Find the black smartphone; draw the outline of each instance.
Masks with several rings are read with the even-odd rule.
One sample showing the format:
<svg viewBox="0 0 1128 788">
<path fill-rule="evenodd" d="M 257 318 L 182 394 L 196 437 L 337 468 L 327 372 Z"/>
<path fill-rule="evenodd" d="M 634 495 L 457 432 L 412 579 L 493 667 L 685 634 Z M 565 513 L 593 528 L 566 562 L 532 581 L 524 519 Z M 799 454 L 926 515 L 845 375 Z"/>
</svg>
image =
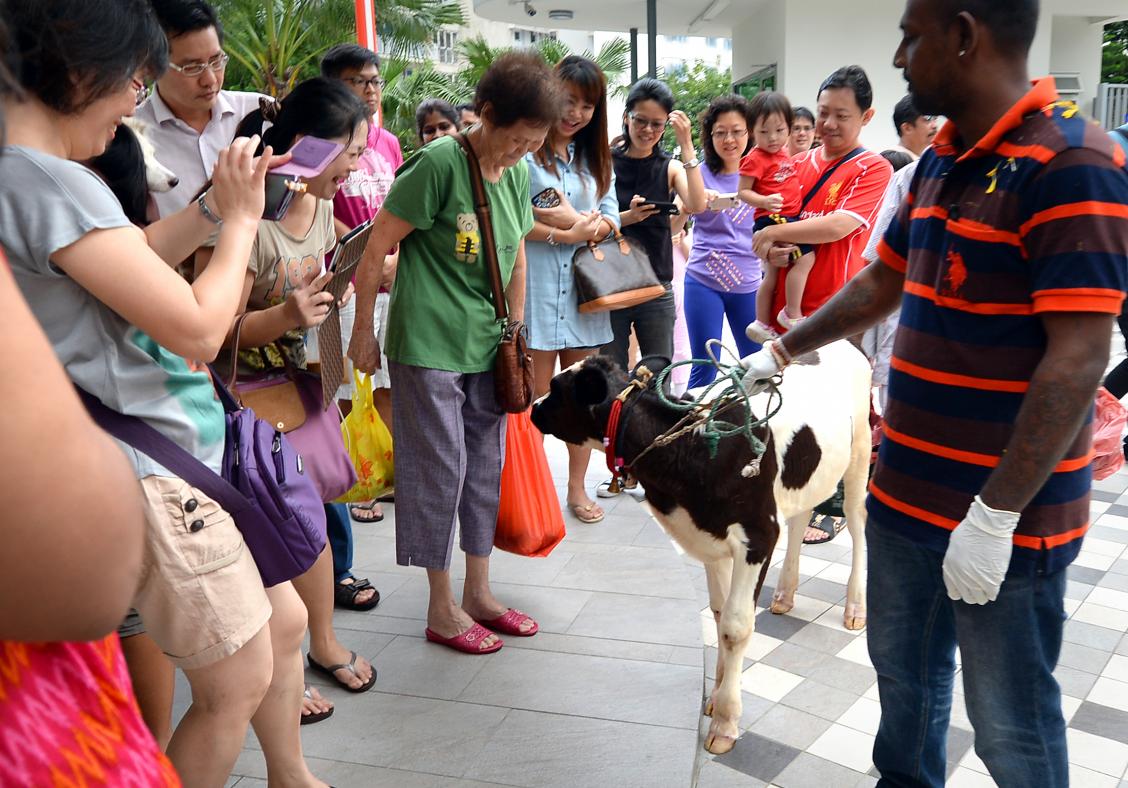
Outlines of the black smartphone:
<svg viewBox="0 0 1128 788">
<path fill-rule="evenodd" d="M 282 219 L 286 214 L 295 193 L 305 191 L 306 184 L 293 176 L 281 173 L 268 173 L 265 180 L 265 194 L 264 209 L 262 217 L 264 220 L 277 221 Z"/>
<path fill-rule="evenodd" d="M 647 200 L 643 205 L 651 205 L 657 208 L 657 213 L 661 215 L 667 215 L 672 216 L 680 214 L 680 211 L 675 202 Z"/>
<path fill-rule="evenodd" d="M 534 207 L 542 209 L 547 209 L 556 207 L 560 205 L 560 196 L 556 189 L 549 187 L 540 192 L 532 198 L 532 203 Z"/>
</svg>

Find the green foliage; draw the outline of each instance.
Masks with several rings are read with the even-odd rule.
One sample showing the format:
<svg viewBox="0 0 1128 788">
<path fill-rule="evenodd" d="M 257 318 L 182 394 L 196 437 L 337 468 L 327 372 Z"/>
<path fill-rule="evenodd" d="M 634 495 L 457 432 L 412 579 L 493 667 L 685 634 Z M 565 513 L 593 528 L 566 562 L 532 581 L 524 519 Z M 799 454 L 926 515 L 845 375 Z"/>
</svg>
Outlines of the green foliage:
<svg viewBox="0 0 1128 788">
<path fill-rule="evenodd" d="M 670 88 L 676 98 L 676 108 L 686 113 L 693 122 L 693 136 L 696 150 L 701 150 L 699 116 L 715 98 L 732 92 L 731 70 L 723 70 L 699 60 L 689 65 L 684 69 L 660 75 Z M 671 130 L 667 130 L 663 143 L 667 150 L 672 150 L 676 144 Z"/>
<path fill-rule="evenodd" d="M 382 96 L 383 120 L 384 127 L 396 134 L 404 150 L 410 153 L 417 145 L 415 118 L 416 107 L 423 101 L 430 98 L 444 99 L 454 104 L 461 103 L 466 98 L 448 75 L 436 71 L 430 63 L 413 67 L 406 60 L 390 59 L 384 62 L 383 73 L 386 83 Z"/>
<path fill-rule="evenodd" d="M 1128 20 L 1108 25 L 1104 28 L 1104 42 L 1102 56 L 1102 67 L 1101 82 L 1105 82 L 1117 84 L 1128 84 Z"/>
</svg>

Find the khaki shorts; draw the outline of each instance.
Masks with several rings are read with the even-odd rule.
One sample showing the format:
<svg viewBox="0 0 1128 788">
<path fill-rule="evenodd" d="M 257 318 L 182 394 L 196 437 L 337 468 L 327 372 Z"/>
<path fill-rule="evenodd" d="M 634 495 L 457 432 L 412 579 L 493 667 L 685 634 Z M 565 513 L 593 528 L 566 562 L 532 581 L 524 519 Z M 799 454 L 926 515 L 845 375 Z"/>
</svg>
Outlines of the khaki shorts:
<svg viewBox="0 0 1128 788">
<path fill-rule="evenodd" d="M 272 611 L 256 565 L 232 518 L 208 496 L 179 479 L 151 475 L 141 480 L 144 497 L 148 531 L 140 584 L 134 602 L 149 635 L 176 665 L 184 670 L 202 667 L 235 653 L 267 624 Z"/>
</svg>

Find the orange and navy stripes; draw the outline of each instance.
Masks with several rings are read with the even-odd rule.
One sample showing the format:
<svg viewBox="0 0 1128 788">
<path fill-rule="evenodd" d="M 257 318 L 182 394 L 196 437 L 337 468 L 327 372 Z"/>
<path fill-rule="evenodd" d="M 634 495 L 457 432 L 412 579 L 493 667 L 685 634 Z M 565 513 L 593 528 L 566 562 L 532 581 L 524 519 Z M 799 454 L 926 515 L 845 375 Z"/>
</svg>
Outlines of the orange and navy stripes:
<svg viewBox="0 0 1128 788">
<path fill-rule="evenodd" d="M 868 505 L 872 519 L 941 550 L 1007 449 L 1023 399 L 1044 352 L 1046 340 L 1041 315 L 1048 312 L 1120 313 L 1128 277 L 1128 174 L 1110 139 L 1068 102 L 1059 101 L 1052 80 L 1042 80 L 969 151 L 958 150 L 959 132 L 948 123 L 918 167 L 909 197 L 877 248 L 882 263 L 905 275 L 901 320 L 892 356 L 885 433 Z M 1048 572 L 1064 566 L 1075 557 L 1089 524 L 1091 424 L 1087 423 L 1022 516 L 1014 538 L 1016 557 L 1042 561 Z"/>
</svg>

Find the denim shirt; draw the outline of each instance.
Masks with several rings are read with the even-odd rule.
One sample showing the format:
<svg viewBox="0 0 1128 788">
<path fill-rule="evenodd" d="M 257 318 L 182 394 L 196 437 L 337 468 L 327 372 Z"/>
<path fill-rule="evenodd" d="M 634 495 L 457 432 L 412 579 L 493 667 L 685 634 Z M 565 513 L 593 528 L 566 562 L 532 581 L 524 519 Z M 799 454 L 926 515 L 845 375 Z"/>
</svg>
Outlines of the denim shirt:
<svg viewBox="0 0 1128 788">
<path fill-rule="evenodd" d="M 526 256 L 527 260 L 525 316 L 529 331 L 529 347 L 540 350 L 598 347 L 612 340 L 609 312 L 582 314 L 578 312 L 572 261 L 575 252 L 581 245 L 550 245 L 546 242 L 526 241 Z M 568 149 L 569 161 L 557 157 L 555 175 L 540 165 L 532 153 L 526 155 L 530 180 L 530 199 L 547 188 L 555 188 L 578 212 L 597 210 L 617 228 L 620 222 L 613 177 L 608 192 L 602 195 L 596 194 L 596 182 L 590 172 L 575 165 L 575 147 L 572 143 Z"/>
</svg>

